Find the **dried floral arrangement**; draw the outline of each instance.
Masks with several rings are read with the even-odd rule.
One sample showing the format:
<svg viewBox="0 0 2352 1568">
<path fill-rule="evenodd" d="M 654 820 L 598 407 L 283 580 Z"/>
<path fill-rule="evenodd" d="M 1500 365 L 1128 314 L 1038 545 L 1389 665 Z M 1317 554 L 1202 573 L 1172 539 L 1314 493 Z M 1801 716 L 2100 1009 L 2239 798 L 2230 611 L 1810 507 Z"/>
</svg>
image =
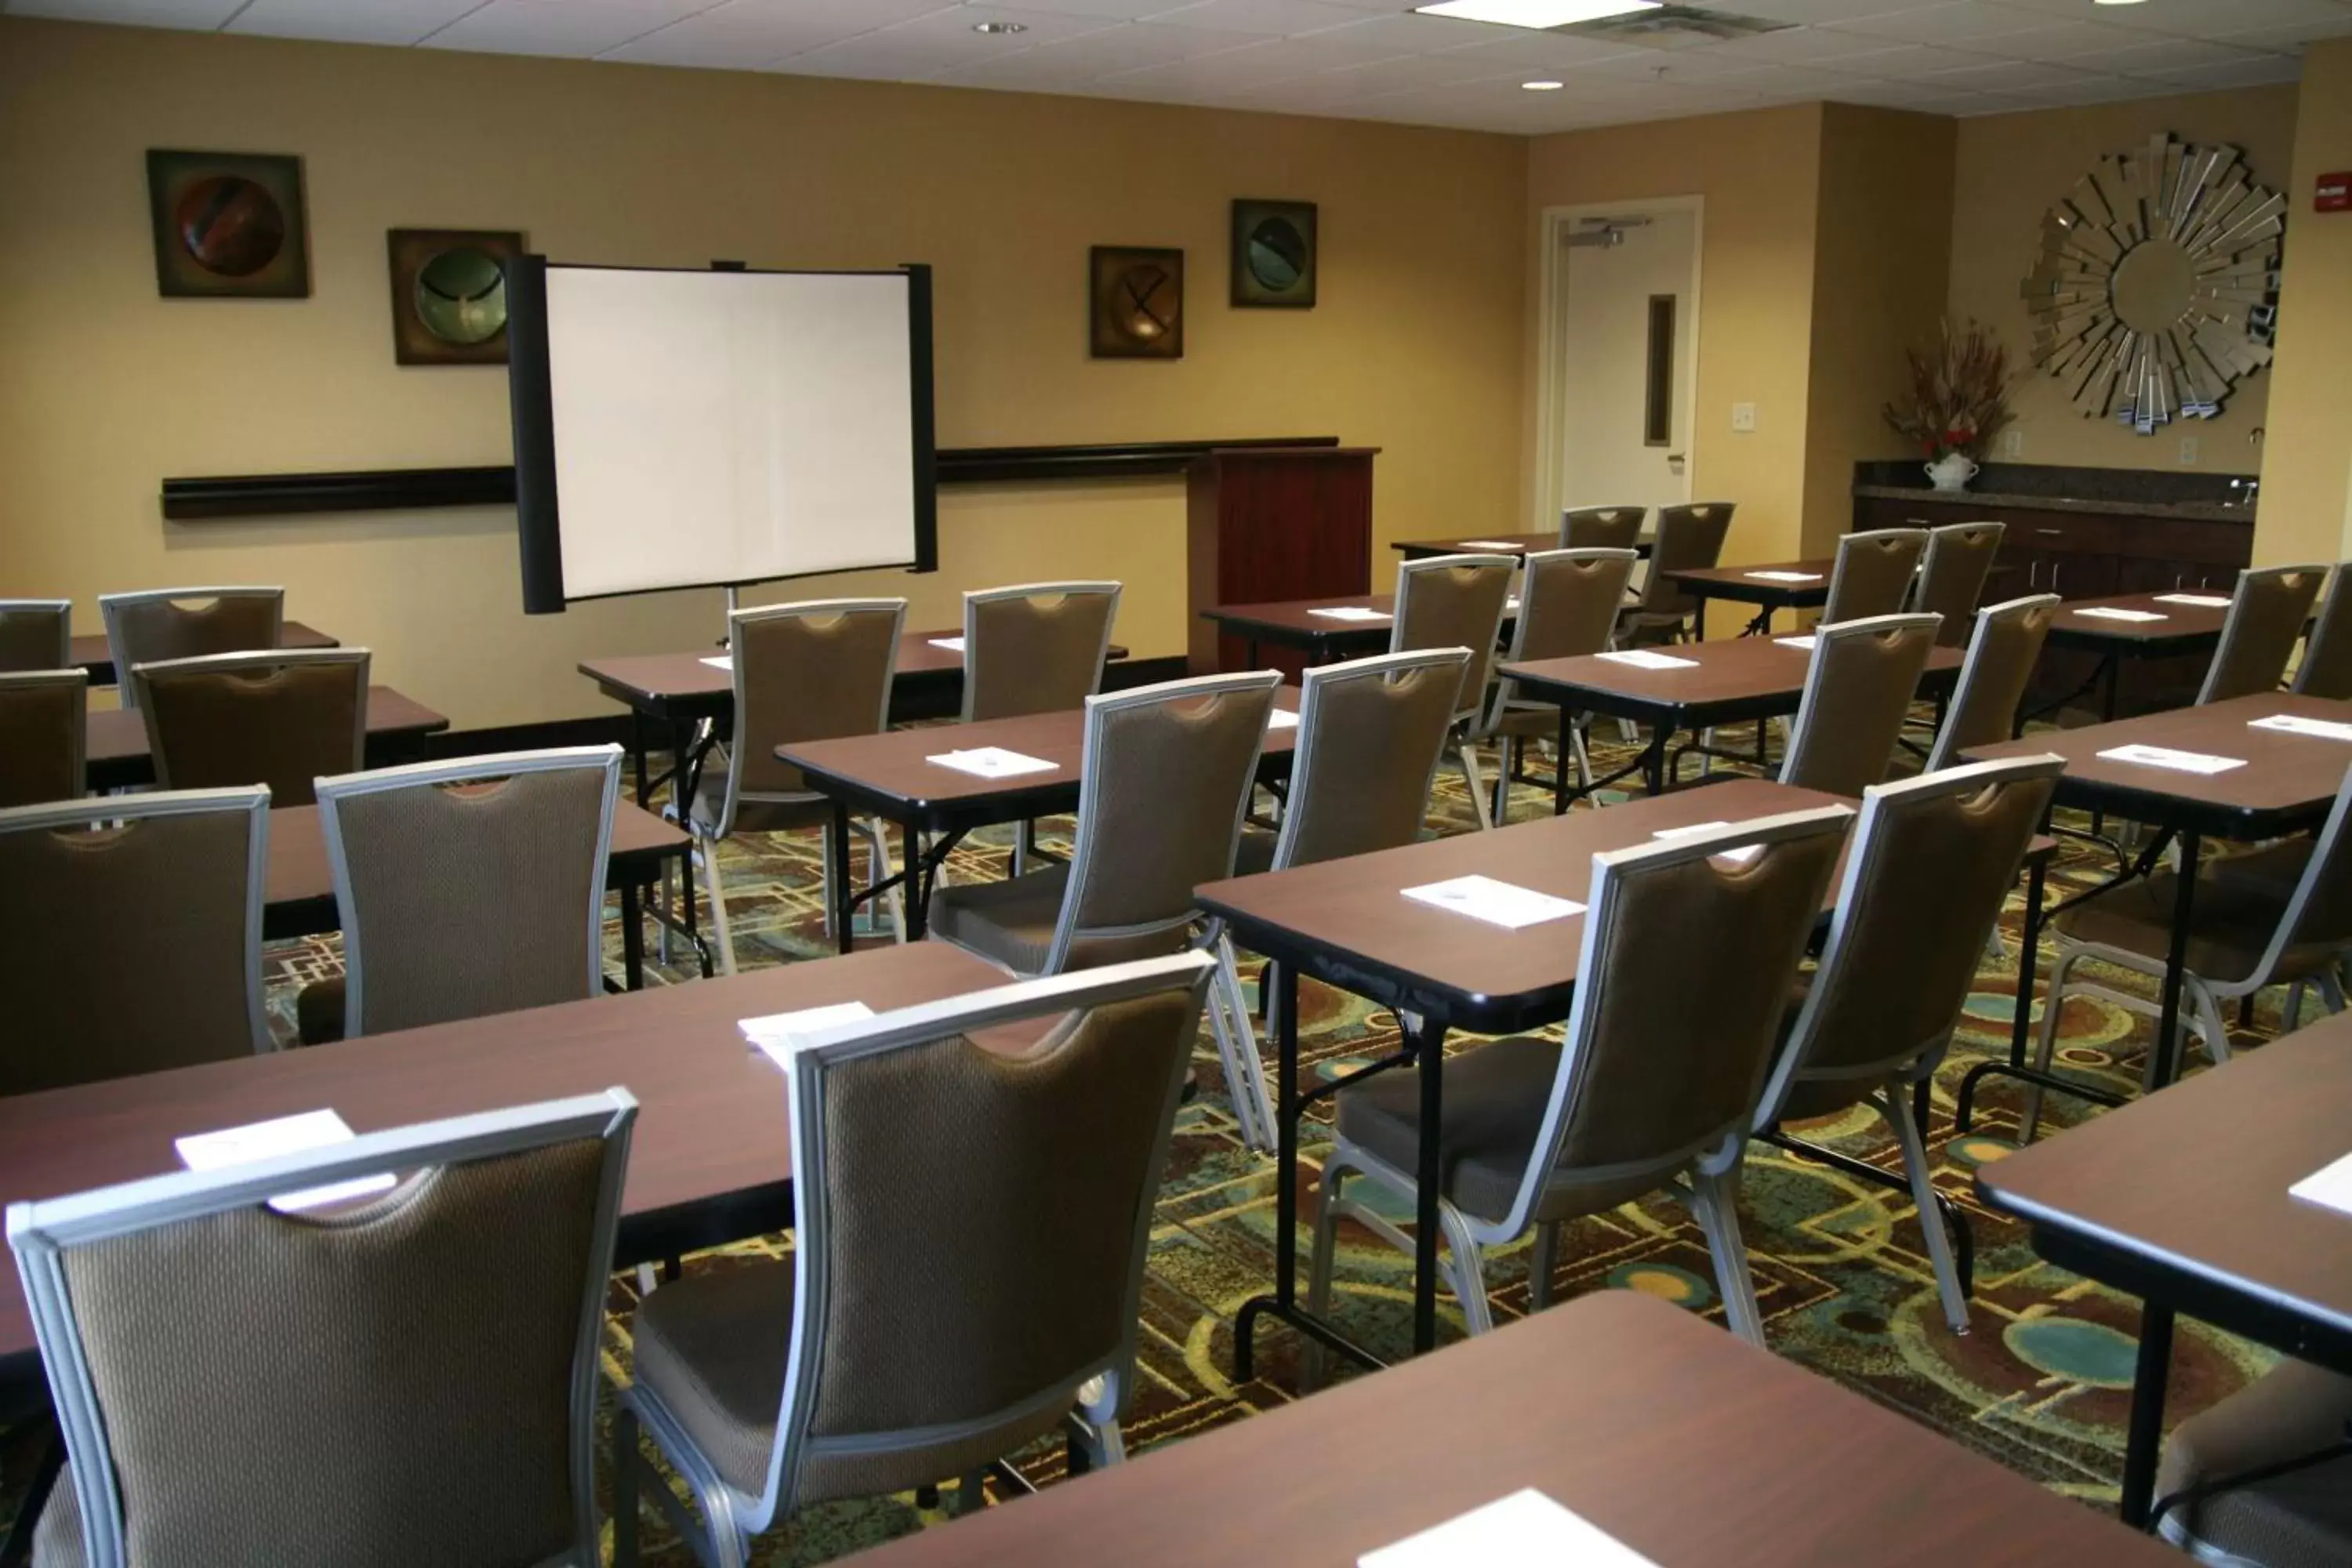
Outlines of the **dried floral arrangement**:
<svg viewBox="0 0 2352 1568">
<path fill-rule="evenodd" d="M 2011 417 L 2008 397 L 2012 380 L 2007 351 L 1990 331 L 1972 320 L 1957 330 L 1949 321 L 1944 322 L 1937 347 L 1928 354 L 1906 349 L 1910 390 L 1905 401 L 1885 405 L 1883 415 L 1891 428 L 1916 444 L 1924 457 L 1934 460 L 1954 452 L 1971 458 L 1979 457 Z"/>
</svg>

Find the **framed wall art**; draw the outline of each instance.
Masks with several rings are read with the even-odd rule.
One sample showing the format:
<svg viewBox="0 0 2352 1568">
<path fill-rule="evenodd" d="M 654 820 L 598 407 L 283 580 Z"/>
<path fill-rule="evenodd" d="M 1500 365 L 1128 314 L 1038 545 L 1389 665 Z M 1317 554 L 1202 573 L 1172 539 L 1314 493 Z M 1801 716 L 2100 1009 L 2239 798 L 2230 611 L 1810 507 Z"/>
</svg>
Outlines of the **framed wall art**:
<svg viewBox="0 0 2352 1568">
<path fill-rule="evenodd" d="M 306 298 L 310 289 L 301 160 L 290 155 L 152 150 L 146 154 L 158 287 L 164 297 L 218 298 Z"/>
<path fill-rule="evenodd" d="M 1311 203 L 1244 198 L 1234 201 L 1232 210 L 1230 304 L 1239 308 L 1311 308 L 1316 304 L 1318 265 L 1317 206 Z"/>
<path fill-rule="evenodd" d="M 527 242 L 520 232 L 432 229 L 394 229 L 387 232 L 393 329 L 396 363 L 405 365 L 505 363 L 508 359 L 505 264 L 524 252 Z"/>
<path fill-rule="evenodd" d="M 1183 354 L 1183 251 L 1180 248 L 1096 247 L 1090 250 L 1089 340 L 1092 357 L 1178 359 Z"/>
</svg>

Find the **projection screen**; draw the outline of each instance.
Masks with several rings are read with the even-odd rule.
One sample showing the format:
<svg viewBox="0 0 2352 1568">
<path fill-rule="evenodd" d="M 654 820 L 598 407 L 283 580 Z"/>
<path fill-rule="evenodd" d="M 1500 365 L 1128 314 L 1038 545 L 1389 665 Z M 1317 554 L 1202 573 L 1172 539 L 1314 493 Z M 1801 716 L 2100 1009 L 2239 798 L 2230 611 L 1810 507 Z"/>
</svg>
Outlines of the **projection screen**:
<svg viewBox="0 0 2352 1568">
<path fill-rule="evenodd" d="M 936 568 L 929 268 L 870 272 L 696 271 L 567 266 L 528 256 L 509 274 L 510 380 L 525 610 L 558 612 L 572 600 L 882 567 Z"/>
</svg>

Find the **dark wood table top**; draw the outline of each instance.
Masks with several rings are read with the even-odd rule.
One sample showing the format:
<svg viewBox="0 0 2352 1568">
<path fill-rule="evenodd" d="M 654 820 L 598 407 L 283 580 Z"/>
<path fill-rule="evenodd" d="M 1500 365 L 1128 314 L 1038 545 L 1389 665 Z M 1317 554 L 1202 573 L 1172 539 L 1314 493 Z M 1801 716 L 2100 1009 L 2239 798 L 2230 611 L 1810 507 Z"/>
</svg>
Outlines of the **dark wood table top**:
<svg viewBox="0 0 2352 1568">
<path fill-rule="evenodd" d="M 1748 1568 L 2041 1568 L 2068 1562 L 2117 1568 L 2179 1568 L 2178 1553 L 1784 1359 L 1748 1346 L 1679 1308 L 1626 1290 L 1600 1290 L 1481 1336 L 998 1508 L 906 1536 L 851 1560 L 861 1568 L 1056 1568 L 1115 1561 L 1125 1568 L 1260 1563 L 1291 1568 L 1352 1568 L 1360 1556 L 1528 1487 L 1539 1490 L 1664 1568 L 1733 1563 Z"/>
<path fill-rule="evenodd" d="M 1588 900 L 1594 854 L 1651 843 L 1659 830 L 1716 821 L 1741 821 L 1852 800 L 1759 779 L 1739 780 L 1276 872 L 1219 881 L 1197 889 L 1202 908 L 1228 918 L 1244 945 L 1389 1006 L 1405 1006 L 1454 1026 L 1488 1034 L 1532 1026 L 1566 1016 L 1580 968 L 1582 915 L 1512 931 L 1405 898 L 1401 890 L 1476 873 L 1580 903 Z M 1834 904 L 1836 879 L 1832 878 L 1823 908 Z"/>
<path fill-rule="evenodd" d="M 1412 559 L 1462 553 L 1506 553 L 1520 555 L 1561 548 L 1559 534 L 1556 531 L 1535 533 L 1504 533 L 1393 542 L 1391 548 Z M 1654 531 L 1645 528 L 1638 536 L 1634 548 L 1640 555 L 1648 556 L 1654 541 Z"/>
<path fill-rule="evenodd" d="M 1750 637 L 1662 646 L 1651 651 L 1695 661 L 1696 668 L 1647 668 L 1597 655 L 1498 665 L 1497 674 L 1519 682 L 1520 696 L 1570 700 L 1585 710 L 1693 728 L 1796 712 L 1801 704 L 1811 653 L 1771 637 Z M 1956 679 L 1964 650 L 1939 647 L 1930 651 L 1921 683 L 1922 690 L 1933 690 Z"/>
<path fill-rule="evenodd" d="M 2289 1187 L 2352 1152 L 2352 1015 L 2338 1015 L 1979 1168 L 1975 1180 L 1985 1201 L 2032 1224 L 2037 1247 L 2063 1267 L 2133 1293 L 2171 1301 L 2191 1314 L 2352 1374 L 2352 1216 L 2290 1195 Z"/>
<path fill-rule="evenodd" d="M 103 632 L 73 636 L 70 641 L 70 658 L 73 665 L 88 670 L 91 685 L 110 685 L 117 681 L 109 638 Z M 278 647 L 292 649 L 333 647 L 341 645 L 335 637 L 299 621 L 283 621 Z"/>
<path fill-rule="evenodd" d="M 2128 658 L 2151 657 L 2190 651 L 2218 644 L 2227 608 L 2162 602 L 2159 594 L 2139 594 L 2065 603 L 2051 621 L 2047 640 L 2052 646 L 2082 647 Z M 2102 608 L 2156 614 L 2164 618 L 2153 621 L 2120 620 L 2083 613 Z M 2227 599 L 2228 594 L 2182 589 L 2169 592 Z"/>
<path fill-rule="evenodd" d="M 739 1019 L 856 1000 L 879 1012 L 1004 984 L 1002 971 L 946 943 L 921 942 L 334 1044 L 294 1049 L 0 1100 L 0 1203 L 60 1195 L 180 1170 L 173 1138 L 329 1107 L 361 1132 L 625 1086 L 641 1101 L 623 1202 L 623 1264 L 777 1228 L 790 1222 L 790 1158 L 786 1089 L 777 1067 L 740 1036 Z M 35 1352 L 35 1340 L 14 1268 L 0 1280 L 0 1363 Z"/>
<path fill-rule="evenodd" d="M 150 760 L 149 742 L 142 715 L 135 710 L 118 709 L 92 711 L 89 716 L 86 755 L 90 767 L 144 764 Z M 420 736 L 448 729 L 448 719 L 387 686 L 370 687 L 366 727 L 369 742 Z"/>
<path fill-rule="evenodd" d="M 1966 750 L 1964 759 L 1974 762 L 2048 752 L 2067 759 L 2054 798 L 2060 805 L 2114 812 L 2144 823 L 2243 839 L 2281 836 L 2312 826 L 2325 817 L 2352 761 L 2352 742 L 2250 727 L 2250 721 L 2280 713 L 2352 723 L 2352 703 L 2280 692 L 2155 713 L 2070 730 L 2038 730 L 2022 739 Z M 2133 743 L 2245 759 L 2247 765 L 2211 775 L 2100 758 L 2098 752 Z"/>
<path fill-rule="evenodd" d="M 803 770 L 811 787 L 865 810 L 928 828 L 977 826 L 1059 814 L 1073 809 L 1078 800 L 1084 746 L 1085 711 L 1070 710 L 788 744 L 775 749 L 778 757 Z M 995 746 L 1056 764 L 1054 770 L 991 780 L 927 761 L 936 754 Z M 1261 773 L 1286 771 L 1297 728 L 1267 729 L 1261 756 Z M 1285 684 L 1274 692 L 1276 709 L 1296 713 L 1300 689 Z"/>
<path fill-rule="evenodd" d="M 1263 642 L 1329 649 L 1334 644 L 1385 649 L 1391 637 L 1394 603 L 1392 595 L 1330 595 L 1301 600 L 1218 605 L 1201 612 L 1202 617 L 1220 624 L 1230 634 Z M 1316 609 L 1357 608 L 1379 612 L 1379 620 L 1337 619 L 1312 614 Z"/>
<path fill-rule="evenodd" d="M 1667 570 L 1664 574 L 1696 596 L 1778 607 L 1809 607 L 1825 603 L 1835 563 L 1832 558 L 1745 565 Z M 1776 581 L 1754 575 L 1765 572 L 1806 573 L 1811 580 L 1802 582 Z"/>
<path fill-rule="evenodd" d="M 655 708 L 687 703 L 730 706 L 732 699 L 732 670 L 703 662 L 724 655 L 725 650 L 715 647 L 705 651 L 603 658 L 583 661 L 575 667 L 609 695 L 633 707 Z M 897 679 L 961 676 L 964 657 L 960 650 L 940 647 L 934 640 L 961 637 L 958 628 L 902 633 L 894 669 Z M 1129 650 L 1114 643 L 1106 656 L 1113 661 L 1126 658 Z"/>
</svg>

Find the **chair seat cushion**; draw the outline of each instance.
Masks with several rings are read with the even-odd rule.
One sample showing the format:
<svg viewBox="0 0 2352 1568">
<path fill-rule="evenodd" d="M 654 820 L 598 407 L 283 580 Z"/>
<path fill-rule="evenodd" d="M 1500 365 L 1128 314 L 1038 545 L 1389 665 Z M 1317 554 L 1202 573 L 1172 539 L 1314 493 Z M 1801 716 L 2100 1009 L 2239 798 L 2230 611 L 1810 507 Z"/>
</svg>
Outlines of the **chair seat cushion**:
<svg viewBox="0 0 2352 1568">
<path fill-rule="evenodd" d="M 2287 900 L 2258 880 L 2200 875 L 2193 903 L 2186 961 L 2188 970 L 2210 982 L 2235 983 L 2252 975 L 2283 916 Z M 2179 882 L 2174 872 L 2160 871 L 2105 891 L 2056 917 L 2058 930 L 2072 940 L 2116 948 L 2161 964 L 2167 957 Z M 2327 966 L 2337 949 L 2317 944 L 2287 950 L 2276 978 L 2293 979 Z"/>
<path fill-rule="evenodd" d="M 333 976 L 304 985 L 298 994 L 296 1005 L 299 1040 L 305 1046 L 332 1043 L 343 1039 L 346 1024 L 346 985 L 342 976 Z"/>
<path fill-rule="evenodd" d="M 1242 876 L 1261 874 L 1271 870 L 1277 840 L 1277 835 L 1260 829 L 1245 826 L 1237 843 L 1234 875 Z"/>
<path fill-rule="evenodd" d="M 1495 724 L 1492 732 L 1496 735 L 1521 738 L 1555 739 L 1559 731 L 1559 713 L 1557 707 L 1514 707 L 1507 709 L 1499 721 Z"/>
<path fill-rule="evenodd" d="M 2219 884 L 2261 892 L 2276 900 L 2281 909 L 2294 891 L 2307 866 L 2315 842 L 2308 837 L 2279 841 L 2249 852 L 2215 858 L 2210 863 L 2210 878 Z"/>
<path fill-rule="evenodd" d="M 935 887 L 928 913 L 931 934 L 997 962 L 1022 974 L 1041 974 L 1046 963 L 1069 875 L 1067 863 L 1000 881 Z"/>
<path fill-rule="evenodd" d="M 2156 1487 L 2158 1497 L 2281 1464 L 2341 1443 L 2352 1416 L 2352 1379 L 2292 1359 L 2181 1426 L 2166 1440 Z M 2317 1568 L 2352 1562 L 2352 1456 L 2346 1456 L 2184 1503 L 2165 1514 L 2161 1529 L 2167 1538 L 2209 1561 L 2258 1563 L 2273 1568 Z"/>
<path fill-rule="evenodd" d="M 1442 1195 L 1457 1208 L 1491 1222 L 1507 1217 L 1530 1161 L 1559 1062 L 1560 1044 L 1540 1037 L 1515 1037 L 1496 1040 L 1447 1058 L 1441 1145 Z M 1341 1137 L 1410 1176 L 1417 1167 L 1419 1142 L 1419 1088 L 1416 1072 L 1397 1069 L 1339 1091 L 1336 1121 Z M 1647 1171 L 1598 1181 L 1557 1172 L 1538 1203 L 1533 1218 L 1543 1220 L 1574 1217 L 1610 1209 L 1662 1185 L 1670 1171 Z"/>
<path fill-rule="evenodd" d="M 635 1318 L 635 1378 L 672 1414 L 724 1480 L 739 1489 L 757 1496 L 765 1485 L 786 1373 L 794 1301 L 794 1268 L 788 1262 L 714 1268 L 662 1286 L 644 1300 Z"/>
</svg>

